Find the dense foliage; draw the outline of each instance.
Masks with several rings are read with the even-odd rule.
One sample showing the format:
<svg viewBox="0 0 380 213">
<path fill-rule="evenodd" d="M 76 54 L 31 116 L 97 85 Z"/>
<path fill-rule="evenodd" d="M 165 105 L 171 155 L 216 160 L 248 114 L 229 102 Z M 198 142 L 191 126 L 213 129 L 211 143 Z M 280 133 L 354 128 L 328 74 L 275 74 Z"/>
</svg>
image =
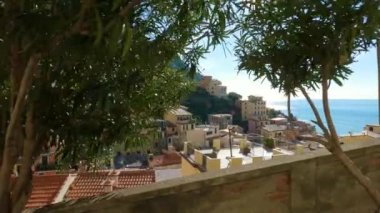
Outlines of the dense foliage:
<svg viewBox="0 0 380 213">
<path fill-rule="evenodd" d="M 161 115 L 166 108 L 177 105 L 180 98 L 187 90 L 189 86 L 179 74 L 173 72 L 169 65 L 175 57 L 179 57 L 184 61 L 188 70 L 194 74 L 199 59 L 208 48 L 221 42 L 228 32 L 227 28 L 234 13 L 235 1 L 221 0 L 202 1 L 122 0 L 60 0 L 32 1 L 13 0 L 0 2 L 0 63 L 2 71 L 0 75 L 0 87 L 2 94 L 0 101 L 0 114 L 1 128 L 0 143 L 2 163 L 0 174 L 0 205 L 5 212 L 18 212 L 22 210 L 30 190 L 30 166 L 51 137 L 60 136 L 60 149 L 63 155 L 70 158 L 79 153 L 88 156 L 102 151 L 115 142 L 124 142 L 133 143 L 136 137 L 148 124 L 153 119 Z M 19 158 L 23 160 L 20 175 L 13 187 L 9 187 L 12 168 Z"/>
<path fill-rule="evenodd" d="M 294 94 L 300 85 L 315 90 L 322 81 L 322 69 L 332 69 L 325 74 L 327 79 L 333 81 L 341 86 L 343 81 L 353 72 L 346 66 L 353 62 L 356 55 L 372 46 L 379 35 L 379 26 L 380 14 L 378 1 L 322 1 L 316 0 L 314 1 L 295 1 L 290 3 L 286 1 L 262 1 L 244 6 L 254 8 L 245 13 L 239 24 L 241 31 L 237 44 L 236 53 L 239 58 L 239 69 L 244 70 L 256 77 L 268 79 L 272 86 L 288 94 Z"/>
<path fill-rule="evenodd" d="M 241 110 L 238 102 L 241 98 L 240 94 L 234 93 L 230 93 L 224 97 L 220 97 L 214 96 L 209 93 L 204 89 L 198 86 L 195 91 L 191 92 L 182 102 L 184 106 L 188 107 L 188 111 L 192 113 L 195 118 L 201 123 L 208 123 L 208 114 L 221 114 L 225 113 L 233 115 L 233 120 L 234 124 L 241 124 Z"/>
<path fill-rule="evenodd" d="M 299 90 L 305 96 L 315 115 L 316 121 L 313 121 L 323 130 L 323 136 L 308 137 L 307 140 L 317 141 L 323 145 L 338 159 L 351 175 L 364 187 L 378 207 L 380 206 L 380 193 L 373 184 L 342 150 L 330 111 L 328 93 L 331 83 L 342 85 L 352 72 L 348 67 L 359 53 L 367 51 L 372 47 L 380 36 L 380 2 L 371 0 L 323 0 L 280 1 L 262 0 L 264 1 L 246 2 L 242 4 L 243 12 L 240 17 L 238 27 L 241 33 L 237 41 L 236 54 L 239 59 L 239 69 L 253 75 L 258 79 L 267 79 L 273 87 L 288 95 L 295 95 Z M 308 94 L 307 89 L 315 90 L 321 88 L 324 115 L 326 122 L 324 123 L 320 114 Z"/>
</svg>

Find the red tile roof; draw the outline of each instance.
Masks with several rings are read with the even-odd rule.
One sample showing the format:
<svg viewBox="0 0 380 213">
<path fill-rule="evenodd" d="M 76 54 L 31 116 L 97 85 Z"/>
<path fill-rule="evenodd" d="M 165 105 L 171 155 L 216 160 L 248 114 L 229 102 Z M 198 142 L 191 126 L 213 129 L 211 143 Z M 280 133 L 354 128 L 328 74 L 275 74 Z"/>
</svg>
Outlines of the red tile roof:
<svg viewBox="0 0 380 213">
<path fill-rule="evenodd" d="M 32 186 L 32 192 L 30 196 L 26 205 L 26 208 L 37 208 L 52 203 L 59 192 L 66 179 L 69 176 L 66 174 L 56 174 L 54 171 L 53 173 L 49 172 L 50 173 L 38 173 L 33 175 Z"/>
<path fill-rule="evenodd" d="M 66 195 L 66 199 L 76 199 L 93 196 L 99 195 L 105 193 L 104 187 L 104 183 L 117 177 L 117 181 L 112 181 L 114 190 L 118 189 L 129 188 L 141 185 L 143 185 L 155 182 L 155 175 L 154 170 L 137 170 L 133 171 L 105 171 L 95 172 L 79 173 L 74 181 L 71 185 L 67 194 Z"/>
<path fill-rule="evenodd" d="M 103 187 L 101 184 L 106 178 L 108 175 L 109 171 L 103 171 L 99 172 L 91 172 L 79 173 L 74 181 L 69 188 L 69 190 L 65 197 L 68 199 L 76 199 L 84 197 L 88 197 L 100 194 L 104 192 Z"/>
<path fill-rule="evenodd" d="M 146 170 L 142 171 L 120 171 L 120 173 L 118 177 L 118 184 L 117 188 L 121 189 L 125 188 L 129 188 L 147 184 L 156 182 L 155 181 L 155 174 L 154 170 Z"/>
</svg>

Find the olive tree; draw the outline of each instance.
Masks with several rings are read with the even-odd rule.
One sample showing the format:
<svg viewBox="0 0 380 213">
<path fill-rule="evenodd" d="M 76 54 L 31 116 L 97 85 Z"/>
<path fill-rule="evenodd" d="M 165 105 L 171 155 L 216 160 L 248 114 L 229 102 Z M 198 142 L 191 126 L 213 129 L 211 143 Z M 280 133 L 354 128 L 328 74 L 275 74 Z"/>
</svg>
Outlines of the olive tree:
<svg viewBox="0 0 380 213">
<path fill-rule="evenodd" d="M 241 8 L 245 9 L 239 21 L 239 27 L 241 34 L 237 41 L 236 54 L 239 59 L 239 69 L 254 75 L 257 79 L 266 78 L 273 87 L 288 94 L 295 94 L 300 91 L 304 95 L 312 109 L 316 119 L 314 122 L 319 126 L 323 133 L 307 139 L 317 141 L 326 147 L 356 179 L 365 189 L 380 208 L 380 195 L 378 190 L 371 181 L 342 150 L 330 110 L 328 93 L 330 86 L 333 82 L 340 85 L 352 72 L 348 67 L 359 53 L 366 51 L 375 44 L 376 39 L 379 35 L 380 9 L 379 1 L 353 0 L 335 1 L 331 0 L 291 1 L 269 1 L 263 0 L 248 4 L 242 4 Z M 323 110 L 326 124 L 321 117 L 308 93 L 308 90 L 315 90 L 320 88 L 322 92 Z"/>
<path fill-rule="evenodd" d="M 21 212 L 31 191 L 31 164 L 51 136 L 58 135 L 64 139 L 63 148 L 63 155 L 75 155 L 75 150 L 80 150 L 83 145 L 94 152 L 111 143 L 122 141 L 141 130 L 152 117 L 157 116 L 165 109 L 178 103 L 179 97 L 186 89 L 187 85 L 180 86 L 181 78 L 170 69 L 170 62 L 178 56 L 185 61 L 189 70 L 194 72 L 199 58 L 208 48 L 221 42 L 227 33 L 228 21 L 233 14 L 233 1 L 223 0 L 198 1 L 178 0 L 169 1 L 155 0 L 31 0 L 0 0 L 0 7 L 0 78 L 1 82 L 0 113 L 1 129 L 0 134 L 0 155 L 1 159 L 0 178 L 0 205 L 3 212 Z M 11 172 L 18 159 L 22 162 L 20 176 L 11 182 Z"/>
</svg>

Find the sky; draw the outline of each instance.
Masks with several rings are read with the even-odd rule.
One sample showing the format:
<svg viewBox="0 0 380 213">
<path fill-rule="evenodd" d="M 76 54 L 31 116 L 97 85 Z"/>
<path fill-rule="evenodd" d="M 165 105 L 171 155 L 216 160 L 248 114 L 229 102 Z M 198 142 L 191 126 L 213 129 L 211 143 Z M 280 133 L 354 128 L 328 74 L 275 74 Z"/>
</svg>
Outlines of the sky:
<svg viewBox="0 0 380 213">
<path fill-rule="evenodd" d="M 226 50 L 221 46 L 216 47 L 215 50 L 211 51 L 200 61 L 200 69 L 202 75 L 210 75 L 221 81 L 223 85 L 227 86 L 227 92 L 235 92 L 243 96 L 244 100 L 249 95 L 263 96 L 268 102 L 282 101 L 287 99 L 278 90 L 271 88 L 269 82 L 260 80 L 253 82 L 254 78 L 249 76 L 244 72 L 238 72 L 237 67 L 237 59 L 233 54 L 233 44 L 229 43 Z M 334 84 L 330 87 L 329 96 L 332 99 L 377 99 L 378 96 L 377 91 L 377 68 L 376 49 L 372 48 L 369 52 L 358 55 L 355 63 L 349 66 L 354 72 L 350 75 L 349 79 L 344 81 L 342 87 Z M 313 99 L 321 99 L 321 91 L 311 92 L 310 95 Z M 302 94 L 299 94 L 297 98 L 303 98 Z"/>
</svg>

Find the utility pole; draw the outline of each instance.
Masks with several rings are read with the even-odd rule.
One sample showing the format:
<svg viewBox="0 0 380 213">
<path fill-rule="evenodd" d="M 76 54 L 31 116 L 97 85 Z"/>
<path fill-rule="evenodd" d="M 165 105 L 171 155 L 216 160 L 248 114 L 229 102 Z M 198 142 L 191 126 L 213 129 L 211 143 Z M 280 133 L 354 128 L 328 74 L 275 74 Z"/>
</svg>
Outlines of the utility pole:
<svg viewBox="0 0 380 213">
<path fill-rule="evenodd" d="M 229 137 L 230 151 L 231 159 L 233 157 L 232 150 L 232 143 L 231 132 L 234 132 L 234 127 L 230 128 L 228 128 L 229 133 Z"/>
</svg>

